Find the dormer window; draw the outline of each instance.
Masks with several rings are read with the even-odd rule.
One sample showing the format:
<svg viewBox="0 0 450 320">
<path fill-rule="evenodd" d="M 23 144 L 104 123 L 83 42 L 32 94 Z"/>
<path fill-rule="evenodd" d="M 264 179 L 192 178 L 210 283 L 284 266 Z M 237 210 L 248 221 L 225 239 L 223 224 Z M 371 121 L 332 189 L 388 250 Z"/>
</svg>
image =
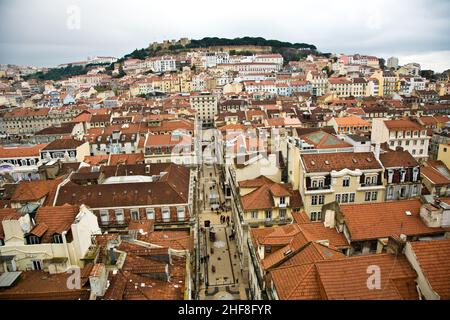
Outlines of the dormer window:
<svg viewBox="0 0 450 320">
<path fill-rule="evenodd" d="M 404 182 L 405 180 L 406 175 L 406 171 L 405 169 L 401 169 L 400 173 L 401 181 L 399 182 Z"/>
<path fill-rule="evenodd" d="M 124 214 L 122 209 L 119 209 L 115 211 L 116 221 L 119 222 L 123 222 L 124 220 Z"/>
<path fill-rule="evenodd" d="M 53 237 L 53 243 L 63 243 L 62 235 L 60 234 L 54 234 Z"/>
<path fill-rule="evenodd" d="M 148 220 L 152 220 L 155 219 L 155 210 L 152 208 L 147 208 L 146 211 L 146 215 Z"/>
<path fill-rule="evenodd" d="M 389 169 L 388 172 L 388 183 L 392 183 L 393 179 L 393 177 L 394 171 L 391 169 Z"/>
<path fill-rule="evenodd" d="M 286 204 L 286 198 L 284 197 L 280 197 L 280 204 Z"/>
<path fill-rule="evenodd" d="M 27 244 L 31 245 L 36 244 L 40 244 L 40 238 L 34 235 L 30 235 L 27 240 Z"/>
<path fill-rule="evenodd" d="M 163 209 L 162 207 L 162 218 L 164 222 L 169 222 L 170 220 L 170 211 L 168 207 L 164 207 Z"/>
<path fill-rule="evenodd" d="M 177 207 L 177 217 L 179 221 L 184 221 L 185 217 L 185 208 L 183 207 Z"/>
<path fill-rule="evenodd" d="M 419 172 L 419 168 L 418 167 L 414 167 L 413 170 L 413 182 L 416 182 L 418 179 Z"/>
<path fill-rule="evenodd" d="M 100 216 L 101 222 L 106 223 L 109 221 L 109 215 L 108 210 L 101 210 L 100 212 Z"/>
<path fill-rule="evenodd" d="M 139 210 L 137 209 L 132 209 L 131 212 L 131 216 L 132 220 L 139 220 Z"/>
</svg>

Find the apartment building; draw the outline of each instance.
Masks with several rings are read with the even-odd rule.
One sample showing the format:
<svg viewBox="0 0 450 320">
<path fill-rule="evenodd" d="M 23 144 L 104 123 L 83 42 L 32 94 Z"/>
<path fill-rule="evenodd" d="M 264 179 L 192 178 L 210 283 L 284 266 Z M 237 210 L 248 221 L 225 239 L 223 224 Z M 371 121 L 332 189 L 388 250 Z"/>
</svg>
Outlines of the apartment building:
<svg viewBox="0 0 450 320">
<path fill-rule="evenodd" d="M 361 132 L 369 132 L 370 128 L 370 123 L 367 121 L 357 116 L 350 115 L 345 117 L 333 117 L 328 121 L 328 125 L 332 126 L 337 134 L 349 134 Z"/>
<path fill-rule="evenodd" d="M 328 89 L 328 81 L 326 73 L 322 72 L 313 71 L 309 71 L 306 76 L 306 80 L 310 82 L 312 87 L 312 95 L 319 96 L 325 95 Z"/>
<path fill-rule="evenodd" d="M 218 112 L 218 97 L 215 95 L 208 92 L 204 92 L 197 94 L 190 94 L 190 104 L 193 109 L 196 110 L 197 115 L 197 119 L 201 120 L 204 126 L 210 126 L 214 124 L 214 120 Z"/>
<path fill-rule="evenodd" d="M 376 144 L 387 143 L 389 148 L 395 151 L 397 147 L 401 147 L 410 153 L 414 158 L 420 162 L 426 161 L 428 157 L 428 149 L 430 138 L 427 134 L 426 128 L 417 123 L 406 119 L 388 120 L 377 118 L 372 121 L 371 141 Z"/>
<path fill-rule="evenodd" d="M 193 207 L 195 182 L 193 173 L 189 168 L 170 163 L 148 165 L 147 169 L 151 176 L 133 175 L 123 175 L 110 177 L 100 184 L 80 185 L 67 183 L 59 188 L 54 201 L 56 205 L 69 204 L 73 205 L 86 204 L 97 217 L 101 228 L 105 230 L 115 231 L 126 230 L 131 222 L 149 220 L 154 223 L 155 229 L 168 227 L 189 228 L 194 216 Z"/>
<path fill-rule="evenodd" d="M 195 159 L 194 144 L 192 136 L 182 130 L 176 130 L 168 134 L 148 135 L 145 142 L 145 163 L 154 163 L 171 162 L 184 165 L 195 165 Z"/>
<path fill-rule="evenodd" d="M 43 270 L 53 273 L 59 273 L 66 272 L 67 268 L 84 265 L 83 259 L 92 243 L 92 236 L 101 232 L 96 217 L 89 208 L 84 205 L 66 205 L 52 207 L 48 206 L 39 208 L 35 216 L 32 220 L 28 214 L 21 215 L 14 209 L 0 209 L 1 225 L 0 254 L 8 259 L 2 260 L 6 265 L 6 270 L 10 271 Z"/>
<path fill-rule="evenodd" d="M 398 151 L 390 151 L 381 153 L 379 157 L 382 164 L 385 170 L 384 175 L 384 181 L 386 186 L 385 201 L 408 199 L 421 196 L 422 191 L 422 187 L 420 173 L 420 166 L 416 159 L 407 151 L 400 150 Z"/>
<path fill-rule="evenodd" d="M 46 144 L 35 144 L 37 145 L 19 146 L 8 147 L 6 146 L 0 146 L 0 174 L 4 175 L 7 173 L 12 177 L 14 181 L 29 180 L 39 179 L 38 168 L 40 161 L 40 151 L 48 145 Z"/>
<path fill-rule="evenodd" d="M 322 212 L 322 206 L 332 202 L 343 203 L 371 203 L 380 202 L 384 200 L 385 187 L 383 183 L 383 168 L 381 164 L 372 152 L 363 152 L 359 153 L 345 152 L 337 153 L 307 154 L 300 154 L 300 169 L 297 176 L 291 175 L 289 181 L 298 180 L 295 184 L 299 186 L 299 190 L 302 197 L 305 211 L 312 221 L 319 221 L 323 219 Z"/>
</svg>

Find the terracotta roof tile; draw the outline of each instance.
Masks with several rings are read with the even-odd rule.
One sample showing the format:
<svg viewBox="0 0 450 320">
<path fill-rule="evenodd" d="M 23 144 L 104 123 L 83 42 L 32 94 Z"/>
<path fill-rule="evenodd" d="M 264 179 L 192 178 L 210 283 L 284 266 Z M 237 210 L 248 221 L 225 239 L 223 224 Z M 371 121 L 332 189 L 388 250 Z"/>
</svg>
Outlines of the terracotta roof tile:
<svg viewBox="0 0 450 320">
<path fill-rule="evenodd" d="M 407 151 L 388 151 L 390 152 L 382 153 L 380 155 L 380 161 L 383 165 L 385 168 L 396 167 L 415 167 L 419 165 L 418 163 L 411 154 Z"/>
<path fill-rule="evenodd" d="M 40 158 L 40 151 L 48 145 L 46 144 L 35 144 L 37 145 L 28 146 L 10 147 L 0 146 L 0 158 L 4 159 L 11 158 L 15 158 L 36 157 Z"/>
<path fill-rule="evenodd" d="M 307 172 L 330 172 L 333 170 L 339 171 L 343 169 L 347 169 L 354 170 L 358 169 L 362 170 L 375 169 L 382 169 L 381 164 L 376 159 L 372 152 L 362 152 L 358 153 L 348 152 L 338 152 L 340 153 L 324 154 L 302 154 L 301 157 L 304 165 Z"/>
<path fill-rule="evenodd" d="M 417 199 L 412 200 L 406 200 L 365 204 L 361 204 L 341 205 L 340 207 L 352 241 L 359 241 L 372 239 L 385 238 L 402 234 L 409 236 L 416 235 L 422 235 L 440 233 L 445 231 L 441 228 L 431 228 L 426 226 L 421 219 L 419 213 L 422 203 Z M 406 211 L 412 212 L 410 216 L 406 215 Z"/>
<path fill-rule="evenodd" d="M 411 247 L 422 271 L 434 291 L 440 296 L 441 300 L 450 300 L 450 269 L 448 265 L 450 258 L 450 239 L 444 239 L 441 240 L 410 242 Z"/>
</svg>

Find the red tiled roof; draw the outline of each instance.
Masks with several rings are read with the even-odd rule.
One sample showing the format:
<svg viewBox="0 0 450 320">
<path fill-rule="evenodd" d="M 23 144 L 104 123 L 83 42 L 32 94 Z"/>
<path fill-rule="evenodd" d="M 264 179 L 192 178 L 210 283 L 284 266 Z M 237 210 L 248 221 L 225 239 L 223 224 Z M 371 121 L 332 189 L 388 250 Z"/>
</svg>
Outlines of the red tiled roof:
<svg viewBox="0 0 450 320">
<path fill-rule="evenodd" d="M 0 146 L 0 158 L 4 159 L 11 158 L 18 158 L 35 157 L 39 157 L 40 155 L 40 151 L 48 145 L 46 144 L 39 144 L 31 146 L 10 147 Z"/>
<path fill-rule="evenodd" d="M 443 239 L 441 240 L 423 241 L 411 242 L 409 243 L 421 270 L 434 291 L 439 295 L 441 300 L 450 300 L 450 270 L 449 266 L 450 258 L 450 239 Z"/>
<path fill-rule="evenodd" d="M 8 288 L 0 288 L 0 300 L 79 300 L 77 299 L 88 300 L 90 295 L 89 286 L 83 286 L 79 289 L 68 288 L 67 284 L 68 274 L 64 272 L 56 274 L 52 274 L 42 271 L 24 271 L 15 285 Z M 80 272 L 83 274 L 84 267 Z"/>
<path fill-rule="evenodd" d="M 282 266 L 271 271 L 269 276 L 273 281 L 278 295 L 281 300 L 339 300 L 352 299 L 377 300 L 381 299 L 392 300 L 413 300 L 418 299 L 415 280 L 416 274 L 404 256 L 397 257 L 387 254 L 376 254 L 363 256 L 346 257 L 335 259 L 316 260 L 315 262 Z M 381 290 L 371 290 L 367 285 L 369 266 L 377 265 L 385 276 L 381 278 Z"/>
<path fill-rule="evenodd" d="M 410 120 L 404 119 L 399 119 L 397 120 L 385 120 L 384 122 L 386 126 L 389 130 L 408 130 L 406 129 L 415 130 L 421 130 L 422 126 L 417 123 Z"/>
<path fill-rule="evenodd" d="M 35 220 L 37 224 L 35 228 L 30 232 L 32 233 L 42 238 L 42 242 L 52 242 L 52 237 L 55 233 L 60 234 L 64 231 L 69 231 L 76 218 L 79 212 L 79 206 L 64 205 L 62 206 L 50 207 L 48 206 L 42 207 L 37 210 L 36 216 Z M 41 233 L 37 235 L 36 232 Z"/>
<path fill-rule="evenodd" d="M 421 219 L 419 213 L 422 203 L 417 199 L 412 200 L 406 200 L 365 204 L 355 204 L 341 205 L 340 208 L 345 220 L 352 241 L 358 241 L 382 238 L 386 238 L 390 236 L 398 236 L 403 233 L 408 236 L 441 233 L 445 231 L 441 228 L 433 228 L 427 227 Z M 406 211 L 412 212 L 410 216 L 406 215 Z"/>
<path fill-rule="evenodd" d="M 49 195 L 57 186 L 61 181 L 59 178 L 54 180 L 47 180 L 25 181 L 21 181 L 15 191 L 12 197 L 11 196 L 11 201 L 16 202 L 35 201 Z"/>
<path fill-rule="evenodd" d="M 450 184 L 450 171 L 442 161 L 426 161 L 421 168 L 421 175 L 424 176 L 428 179 L 434 184 L 440 185 L 443 184 Z M 445 172 L 449 173 L 446 175 L 444 175 L 444 171 Z"/>
<path fill-rule="evenodd" d="M 387 151 L 389 152 L 381 153 L 380 156 L 380 161 L 383 165 L 385 168 L 396 167 L 415 167 L 419 165 L 418 163 L 411 154 L 407 151 Z"/>
<path fill-rule="evenodd" d="M 307 172 L 330 172 L 333 170 L 339 171 L 343 169 L 355 170 L 358 169 L 362 170 L 375 169 L 382 169 L 382 167 L 372 152 L 362 152 L 358 153 L 348 152 L 338 152 L 340 153 L 324 154 L 302 154 L 301 157 L 304 165 Z"/>
</svg>

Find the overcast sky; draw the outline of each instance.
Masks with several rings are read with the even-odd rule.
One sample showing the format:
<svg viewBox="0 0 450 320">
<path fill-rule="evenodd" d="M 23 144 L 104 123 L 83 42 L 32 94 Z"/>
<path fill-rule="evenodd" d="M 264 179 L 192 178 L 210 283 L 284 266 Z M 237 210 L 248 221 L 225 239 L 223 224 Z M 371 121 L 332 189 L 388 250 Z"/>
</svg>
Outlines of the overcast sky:
<svg viewBox="0 0 450 320">
<path fill-rule="evenodd" d="M 371 54 L 386 58 L 396 56 L 400 58 L 400 64 L 419 62 L 424 70 L 429 68 L 439 72 L 450 68 L 450 0 L 444 0 L 291 0 L 261 0 L 257 1 L 237 0 L 216 1 L 212 0 L 171 0 L 161 1 L 139 0 L 105 0 L 101 1 L 83 0 L 0 0 L 0 63 L 6 63 L 41 66 L 54 66 L 60 63 L 85 60 L 88 55 L 109 55 L 120 57 L 136 48 L 146 47 L 150 42 L 183 37 L 198 39 L 207 36 L 229 37 L 256 36 L 292 42 L 304 42 L 314 44 L 323 52 Z"/>
</svg>

